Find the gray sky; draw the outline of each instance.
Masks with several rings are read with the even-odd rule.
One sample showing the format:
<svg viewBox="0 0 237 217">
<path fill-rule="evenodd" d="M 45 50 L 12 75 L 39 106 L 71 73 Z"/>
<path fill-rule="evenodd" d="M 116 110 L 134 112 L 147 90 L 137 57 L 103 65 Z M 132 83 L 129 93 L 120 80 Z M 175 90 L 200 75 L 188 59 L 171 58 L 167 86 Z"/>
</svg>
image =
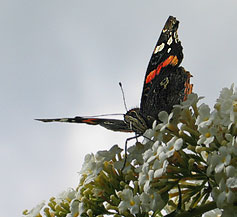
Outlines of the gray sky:
<svg viewBox="0 0 237 217">
<path fill-rule="evenodd" d="M 0 2 L 0 99 L 0 149 L 1 193 L 0 208 L 1 216 L 20 216 L 22 211 L 26 208 L 30 209 L 43 200 L 47 200 L 69 187 L 76 187 L 78 183 L 78 172 L 80 170 L 85 154 L 108 148 L 116 143 L 123 147 L 125 138 L 133 135 L 129 134 L 111 132 L 99 127 L 71 124 L 45 124 L 32 120 L 36 118 L 67 117 L 78 115 L 91 115 L 111 113 L 124 113 L 125 111 L 118 82 L 123 82 L 128 108 L 139 106 L 145 71 L 153 49 L 168 16 L 173 15 L 180 21 L 179 36 L 184 48 L 184 60 L 182 65 L 193 74 L 194 91 L 201 95 L 206 97 L 203 101 L 212 107 L 222 87 L 228 86 L 237 81 L 236 67 L 237 51 L 237 1 L 208 1 L 165 1 L 151 0 L 147 1 L 127 0 L 114 1 L 108 0 L 93 1 L 69 0 L 36 1 L 32 0 L 10 0 Z"/>
</svg>

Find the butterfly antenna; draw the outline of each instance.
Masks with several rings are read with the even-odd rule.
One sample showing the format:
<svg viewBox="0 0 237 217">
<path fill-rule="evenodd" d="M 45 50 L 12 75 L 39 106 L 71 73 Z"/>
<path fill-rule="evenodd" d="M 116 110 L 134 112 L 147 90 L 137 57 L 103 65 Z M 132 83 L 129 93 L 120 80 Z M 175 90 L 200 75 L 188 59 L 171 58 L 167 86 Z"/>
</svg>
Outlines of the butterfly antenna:
<svg viewBox="0 0 237 217">
<path fill-rule="evenodd" d="M 93 118 L 97 117 L 110 116 L 123 115 L 125 114 L 122 113 L 116 113 L 112 114 L 102 114 L 98 115 L 86 116 L 82 116 L 85 118 Z"/>
<path fill-rule="evenodd" d="M 125 97 L 123 89 L 122 84 L 123 83 L 119 82 L 119 85 L 121 89 L 122 93 L 123 100 L 126 111 L 128 111 L 126 104 Z"/>
</svg>

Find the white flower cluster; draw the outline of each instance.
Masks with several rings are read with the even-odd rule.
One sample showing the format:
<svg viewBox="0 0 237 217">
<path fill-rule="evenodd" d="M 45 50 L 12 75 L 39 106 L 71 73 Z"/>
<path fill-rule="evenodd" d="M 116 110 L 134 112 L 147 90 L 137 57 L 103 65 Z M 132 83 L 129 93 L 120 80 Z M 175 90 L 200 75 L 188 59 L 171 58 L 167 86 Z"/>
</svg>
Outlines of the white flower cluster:
<svg viewBox="0 0 237 217">
<path fill-rule="evenodd" d="M 108 162 L 114 159 L 115 159 L 116 155 L 120 154 L 122 151 L 122 149 L 117 146 L 119 145 L 115 145 L 108 151 L 99 151 L 95 154 L 97 155 L 91 154 L 87 154 L 85 157 L 84 162 L 82 166 L 82 168 L 80 172 L 83 176 L 86 176 L 85 180 L 83 180 L 85 185 L 86 184 L 89 183 L 94 180 L 103 169 L 104 163 L 104 162 Z M 119 161 L 118 168 L 122 168 L 122 162 L 120 161 Z"/>
<path fill-rule="evenodd" d="M 215 106 L 215 110 L 211 112 L 207 104 L 202 104 L 197 108 L 198 114 L 195 120 L 196 130 L 199 136 L 196 145 L 195 150 L 200 153 L 207 166 L 206 173 L 208 177 L 214 176 L 214 183 L 210 182 L 212 186 L 212 197 L 218 208 L 223 209 L 223 216 L 228 216 L 229 210 L 233 213 L 233 210 L 237 211 L 236 203 L 237 201 L 237 117 L 237 92 L 232 85 L 230 89 L 226 88 L 222 90 Z M 130 212 L 134 214 L 138 213 L 138 207 L 140 206 L 142 210 L 147 210 L 154 211 L 165 207 L 166 201 L 162 200 L 160 196 L 155 189 L 154 180 L 158 180 L 162 177 L 168 176 L 169 159 L 182 148 L 183 143 L 183 139 L 174 136 L 164 143 L 164 137 L 167 129 L 172 128 L 172 122 L 178 118 L 173 119 L 174 115 L 178 116 L 180 115 L 179 119 L 187 119 L 187 114 L 180 111 L 183 109 L 189 108 L 197 103 L 202 98 L 198 98 L 196 94 L 191 94 L 187 101 L 176 107 L 181 109 L 181 110 L 175 110 L 169 115 L 165 112 L 160 112 L 159 117 L 162 122 L 158 125 L 154 124 L 152 129 L 144 137 L 154 140 L 157 133 L 156 140 L 151 147 L 143 155 L 144 162 L 139 173 L 138 183 L 140 188 L 143 189 L 143 193 L 137 196 L 135 201 L 133 195 L 130 190 L 125 200 L 121 196 L 120 208 L 125 204 L 133 204 L 136 209 L 129 208 Z M 162 178 L 162 182 L 168 183 L 168 179 Z M 146 195 L 146 202 L 140 199 Z M 183 128 L 186 124 L 182 124 L 179 130 Z M 129 203 L 124 202 L 130 200 L 135 202 Z M 152 203 L 147 202 L 152 200 Z"/>
<path fill-rule="evenodd" d="M 207 171 L 207 175 L 210 176 L 214 174 L 216 184 L 212 190 L 212 196 L 216 203 L 218 208 L 224 209 L 223 216 L 230 216 L 226 213 L 233 213 L 233 211 L 237 212 L 237 208 L 236 204 L 237 200 L 237 136 L 237 92 L 232 84 L 231 89 L 225 88 L 222 90 L 220 95 L 215 106 L 216 110 L 212 113 L 206 114 L 206 124 L 201 126 L 200 122 L 199 127 L 203 129 L 203 135 L 206 135 L 206 137 L 213 138 L 207 144 L 214 147 L 214 151 L 209 153 L 207 162 L 208 166 Z M 213 142 L 215 137 L 216 141 Z"/>
</svg>

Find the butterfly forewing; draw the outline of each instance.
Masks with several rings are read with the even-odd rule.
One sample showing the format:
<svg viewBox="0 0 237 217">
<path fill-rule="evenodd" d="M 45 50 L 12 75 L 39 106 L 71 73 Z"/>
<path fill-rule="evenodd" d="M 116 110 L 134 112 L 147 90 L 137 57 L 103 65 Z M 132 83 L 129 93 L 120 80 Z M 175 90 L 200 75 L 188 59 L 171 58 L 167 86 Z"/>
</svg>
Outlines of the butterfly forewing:
<svg viewBox="0 0 237 217">
<path fill-rule="evenodd" d="M 174 17 L 170 16 L 167 21 L 162 31 L 157 43 L 155 47 L 148 66 L 145 77 L 141 100 L 140 109 L 140 113 L 146 121 L 148 126 L 151 127 L 153 121 L 158 118 L 158 113 L 162 111 L 166 111 L 170 113 L 174 105 L 178 104 L 184 100 L 185 84 L 188 78 L 188 72 L 185 71 L 183 67 L 178 67 L 182 61 L 183 57 L 181 42 L 179 41 L 177 32 L 179 23 Z"/>
<path fill-rule="evenodd" d="M 97 118 L 89 117 L 91 118 L 77 116 L 73 118 L 64 118 L 46 119 L 36 119 L 36 120 L 44 122 L 56 122 L 75 123 L 83 123 L 91 125 L 99 125 L 105 128 L 113 131 L 128 132 L 133 132 L 128 126 L 125 122 L 124 120 L 112 119 Z"/>
</svg>

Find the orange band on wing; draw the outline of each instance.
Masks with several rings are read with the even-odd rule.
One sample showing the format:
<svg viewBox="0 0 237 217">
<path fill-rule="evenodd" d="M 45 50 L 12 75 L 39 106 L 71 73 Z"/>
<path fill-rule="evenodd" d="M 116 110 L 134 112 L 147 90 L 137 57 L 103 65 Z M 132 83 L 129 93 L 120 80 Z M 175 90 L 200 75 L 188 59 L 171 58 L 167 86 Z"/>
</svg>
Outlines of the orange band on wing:
<svg viewBox="0 0 237 217">
<path fill-rule="evenodd" d="M 96 124 L 97 124 L 97 123 L 93 121 L 97 119 L 93 118 L 89 118 L 91 119 L 86 119 L 82 121 L 83 123 Z"/>
<path fill-rule="evenodd" d="M 194 84 L 190 84 L 190 79 L 192 76 L 188 71 L 188 77 L 184 85 L 185 87 L 184 93 L 184 97 L 183 101 L 187 100 L 188 95 L 192 93 L 193 85 Z"/>
<path fill-rule="evenodd" d="M 168 66 L 166 65 L 170 65 L 174 66 L 178 64 L 178 60 L 177 56 L 175 56 L 171 55 L 173 56 L 169 56 L 166 60 L 159 64 L 157 68 L 149 73 L 149 74 L 146 79 L 146 82 L 144 83 L 148 83 L 155 78 L 155 76 L 159 74 L 162 68 Z"/>
</svg>

